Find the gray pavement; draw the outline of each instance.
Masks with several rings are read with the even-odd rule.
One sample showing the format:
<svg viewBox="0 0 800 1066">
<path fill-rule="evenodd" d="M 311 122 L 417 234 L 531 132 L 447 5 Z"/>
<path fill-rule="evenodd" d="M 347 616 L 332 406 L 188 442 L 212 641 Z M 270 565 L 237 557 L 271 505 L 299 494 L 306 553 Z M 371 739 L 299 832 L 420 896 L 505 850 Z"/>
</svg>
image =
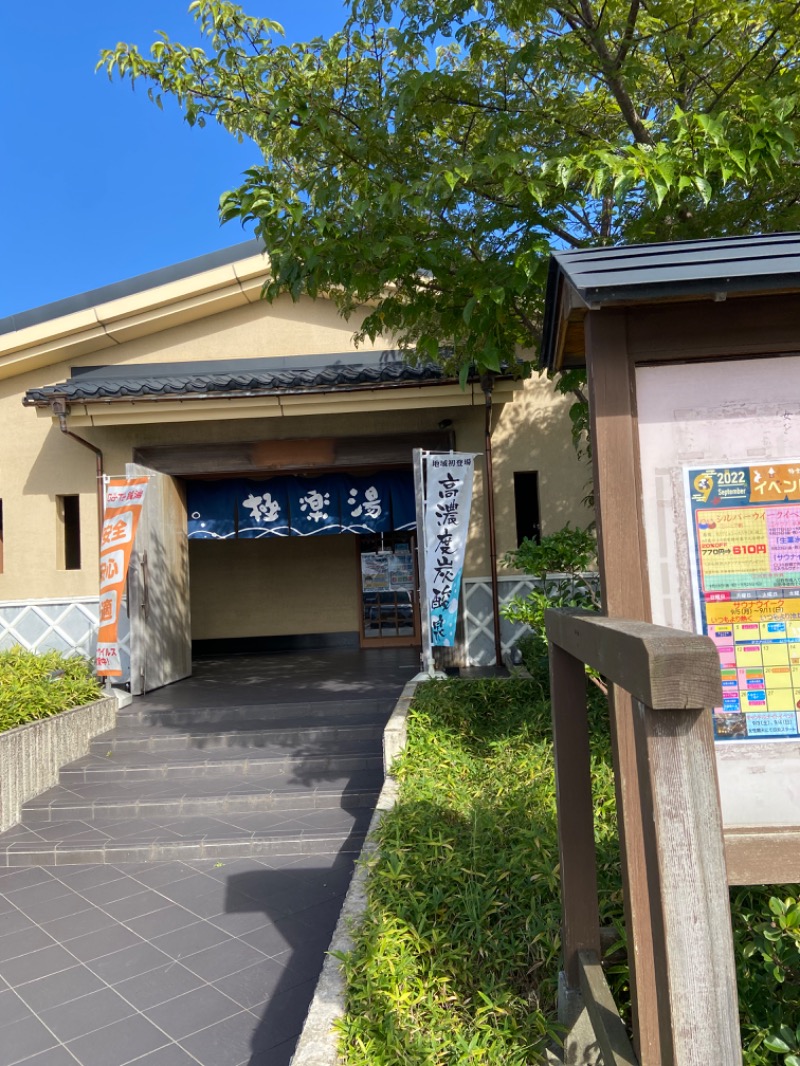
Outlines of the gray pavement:
<svg viewBox="0 0 800 1066">
<path fill-rule="evenodd" d="M 193 678 L 134 701 L 112 733 L 99 738 L 90 755 L 62 771 L 61 785 L 26 806 L 21 825 L 0 836 L 0 1066 L 121 1065 L 134 1062 L 160 1066 L 195 1062 L 208 1066 L 283 1066 L 290 1061 L 380 786 L 380 735 L 404 682 L 417 670 L 417 654 L 404 650 L 313 653 L 199 661 Z"/>
</svg>

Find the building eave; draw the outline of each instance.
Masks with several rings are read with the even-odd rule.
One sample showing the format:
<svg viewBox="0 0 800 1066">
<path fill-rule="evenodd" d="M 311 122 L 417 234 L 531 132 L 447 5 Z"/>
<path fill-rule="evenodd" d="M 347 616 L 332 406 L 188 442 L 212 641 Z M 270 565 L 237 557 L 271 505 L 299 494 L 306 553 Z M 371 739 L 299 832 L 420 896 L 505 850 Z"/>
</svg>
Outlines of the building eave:
<svg viewBox="0 0 800 1066">
<path fill-rule="evenodd" d="M 268 255 L 260 254 L 185 277 L 0 335 L 0 380 L 122 345 L 126 342 L 257 302 L 265 283 L 270 276 Z"/>
<path fill-rule="evenodd" d="M 68 411 L 69 426 L 74 427 L 104 427 L 146 424 L 292 417 L 314 415 L 358 414 L 451 407 L 484 407 L 485 399 L 479 383 L 472 383 L 463 388 L 456 382 L 373 386 L 319 390 L 297 390 L 247 395 L 227 396 L 212 395 L 131 401 L 126 399 L 71 404 Z M 516 392 L 522 385 L 522 380 L 500 379 L 495 384 L 493 396 L 497 404 L 512 402 Z M 37 416 L 44 418 L 54 418 L 49 406 L 37 404 Z"/>
</svg>

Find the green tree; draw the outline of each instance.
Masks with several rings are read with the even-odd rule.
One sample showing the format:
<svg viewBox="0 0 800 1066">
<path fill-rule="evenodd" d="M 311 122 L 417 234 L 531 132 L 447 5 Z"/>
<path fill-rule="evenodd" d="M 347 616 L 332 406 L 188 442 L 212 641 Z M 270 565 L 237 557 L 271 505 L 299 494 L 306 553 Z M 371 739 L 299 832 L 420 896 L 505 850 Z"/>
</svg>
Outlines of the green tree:
<svg viewBox="0 0 800 1066">
<path fill-rule="evenodd" d="M 778 0 L 600 0 L 352 0 L 342 30 L 330 39 L 287 45 L 277 23 L 248 15 L 225 0 L 195 0 L 190 9 L 208 41 L 207 50 L 185 47 L 161 35 L 146 55 L 127 43 L 102 54 L 108 74 L 146 82 L 153 98 L 174 97 L 190 123 L 219 122 L 235 136 L 252 140 L 259 155 L 239 186 L 221 196 L 222 219 L 252 220 L 273 261 L 267 295 L 330 292 L 345 314 L 361 303 L 370 307 L 362 335 L 393 334 L 425 358 L 446 358 L 494 372 L 514 351 L 537 343 L 548 252 L 560 247 L 798 228 L 798 14 L 800 3 Z"/>
</svg>

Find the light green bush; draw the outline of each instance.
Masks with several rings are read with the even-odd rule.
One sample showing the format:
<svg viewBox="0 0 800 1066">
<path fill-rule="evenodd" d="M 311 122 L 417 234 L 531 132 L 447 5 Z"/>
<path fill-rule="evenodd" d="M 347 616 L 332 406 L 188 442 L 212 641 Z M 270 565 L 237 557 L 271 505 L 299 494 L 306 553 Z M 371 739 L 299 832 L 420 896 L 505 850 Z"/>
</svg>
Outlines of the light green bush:
<svg viewBox="0 0 800 1066">
<path fill-rule="evenodd" d="M 101 693 L 99 684 L 92 674 L 90 664 L 82 657 L 66 657 L 56 652 L 35 653 L 16 647 L 0 653 L 0 732 L 35 720 L 45 718 L 98 699 Z"/>
<path fill-rule="evenodd" d="M 596 575 L 588 576 L 587 572 L 593 563 L 597 549 L 594 531 L 567 527 L 543 537 L 540 543 L 525 538 L 516 550 L 506 553 L 502 561 L 504 566 L 522 570 L 537 579 L 538 586 L 524 596 L 514 596 L 501 609 L 502 616 L 511 621 L 525 625 L 529 631 L 517 642 L 528 670 L 539 670 L 547 665 L 547 642 L 544 617 L 548 608 L 575 608 L 599 610 L 600 606 Z"/>
</svg>

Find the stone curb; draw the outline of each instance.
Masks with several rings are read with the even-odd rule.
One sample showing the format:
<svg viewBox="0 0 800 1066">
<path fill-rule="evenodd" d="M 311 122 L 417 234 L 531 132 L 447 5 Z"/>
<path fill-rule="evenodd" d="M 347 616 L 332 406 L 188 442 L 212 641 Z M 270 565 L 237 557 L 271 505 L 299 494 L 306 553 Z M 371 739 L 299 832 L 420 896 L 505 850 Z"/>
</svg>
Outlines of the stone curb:
<svg viewBox="0 0 800 1066">
<path fill-rule="evenodd" d="M 34 721 L 0 733 L 0 833 L 19 823 L 23 804 L 57 784 L 62 767 L 88 754 L 91 738 L 115 728 L 118 701 L 113 697 L 104 697 L 90 704 L 68 710 L 54 716 Z"/>
<path fill-rule="evenodd" d="M 409 711 L 417 685 L 422 682 L 414 678 L 405 685 L 384 730 L 383 743 L 384 774 L 389 777 L 393 762 L 405 747 L 407 740 L 407 720 Z"/>
<path fill-rule="evenodd" d="M 407 739 L 407 717 L 417 685 L 422 682 L 415 679 L 406 684 L 384 731 L 384 769 L 387 776 L 368 830 L 367 839 L 358 861 L 328 950 L 307 1017 L 290 1066 L 339 1066 L 338 1035 L 333 1029 L 334 1022 L 344 1015 L 345 985 L 341 963 L 336 954 L 349 952 L 353 946 L 351 931 L 365 913 L 367 904 L 366 890 L 370 861 L 379 851 L 373 837 L 382 817 L 395 806 L 399 789 L 397 783 L 389 774 L 392 764 L 404 747 Z"/>
</svg>

